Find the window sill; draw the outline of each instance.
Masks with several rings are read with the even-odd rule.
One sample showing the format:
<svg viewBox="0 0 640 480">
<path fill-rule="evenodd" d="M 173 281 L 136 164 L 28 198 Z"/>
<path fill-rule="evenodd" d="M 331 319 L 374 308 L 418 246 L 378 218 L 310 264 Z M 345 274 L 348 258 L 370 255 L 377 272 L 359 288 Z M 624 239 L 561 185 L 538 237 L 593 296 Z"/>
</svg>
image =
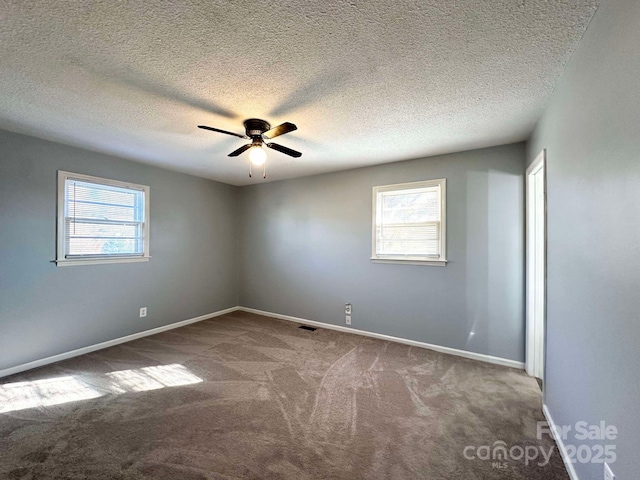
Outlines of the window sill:
<svg viewBox="0 0 640 480">
<path fill-rule="evenodd" d="M 151 256 L 144 256 L 142 257 L 131 257 L 109 258 L 98 258 L 76 259 L 65 259 L 55 260 L 56 266 L 68 266 L 89 265 L 104 264 L 123 263 L 127 263 L 148 262 Z"/>
<path fill-rule="evenodd" d="M 448 260 L 431 260 L 427 259 L 423 260 L 418 259 L 388 258 L 383 258 L 371 257 L 371 263 L 396 264 L 414 265 L 429 266 L 446 266 Z"/>
</svg>

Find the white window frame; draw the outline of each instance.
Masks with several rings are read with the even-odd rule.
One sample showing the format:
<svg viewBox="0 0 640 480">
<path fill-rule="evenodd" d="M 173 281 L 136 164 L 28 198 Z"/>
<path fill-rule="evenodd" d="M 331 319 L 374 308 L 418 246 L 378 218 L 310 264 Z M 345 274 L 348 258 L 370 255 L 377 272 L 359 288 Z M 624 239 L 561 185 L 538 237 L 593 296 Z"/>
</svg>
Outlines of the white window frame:
<svg viewBox="0 0 640 480">
<path fill-rule="evenodd" d="M 446 266 L 447 262 L 446 251 L 446 178 L 379 186 L 373 186 L 372 205 L 372 254 L 371 259 L 372 263 L 382 263 L 403 264 L 433 266 Z M 435 187 L 440 186 L 440 251 L 440 257 L 428 257 L 407 255 L 399 256 L 386 255 L 382 256 L 376 254 L 377 226 L 377 197 L 378 193 L 387 191 L 416 189 L 421 188 Z"/>
<path fill-rule="evenodd" d="M 149 196 L 150 190 L 149 186 L 136 184 L 59 170 L 58 175 L 57 206 L 57 255 L 56 262 L 57 266 L 87 265 L 121 263 L 144 262 L 148 262 L 150 258 L 149 251 Z M 67 179 L 83 181 L 92 183 L 143 191 L 144 195 L 144 200 L 145 216 L 143 230 L 143 255 L 138 255 L 124 256 L 120 255 L 108 256 L 94 256 L 82 258 L 66 258 L 65 253 L 65 183 Z"/>
</svg>

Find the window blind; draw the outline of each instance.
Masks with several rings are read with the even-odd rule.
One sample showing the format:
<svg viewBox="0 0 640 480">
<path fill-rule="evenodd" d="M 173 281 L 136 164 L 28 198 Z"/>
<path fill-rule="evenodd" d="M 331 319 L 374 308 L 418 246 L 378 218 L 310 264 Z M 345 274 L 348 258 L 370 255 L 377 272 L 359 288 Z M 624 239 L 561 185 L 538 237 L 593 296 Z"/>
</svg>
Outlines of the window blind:
<svg viewBox="0 0 640 480">
<path fill-rule="evenodd" d="M 87 257 L 135 256 L 144 256 L 145 195 L 143 190 L 95 183 L 71 178 L 67 178 L 65 182 L 64 205 L 64 220 L 65 236 L 64 249 L 66 258 Z"/>
</svg>

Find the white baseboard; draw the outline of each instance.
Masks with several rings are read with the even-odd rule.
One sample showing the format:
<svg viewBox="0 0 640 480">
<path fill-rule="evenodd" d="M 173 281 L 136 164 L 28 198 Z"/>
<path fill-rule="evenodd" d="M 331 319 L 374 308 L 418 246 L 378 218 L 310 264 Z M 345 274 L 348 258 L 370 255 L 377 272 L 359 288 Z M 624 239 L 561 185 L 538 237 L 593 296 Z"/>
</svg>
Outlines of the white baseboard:
<svg viewBox="0 0 640 480">
<path fill-rule="evenodd" d="M 236 306 L 208 314 L 163 326 L 140 332 L 126 336 L 63 353 L 9 368 L 0 371 L 0 378 L 56 362 L 124 343 L 148 336 L 174 329 L 229 313 L 236 311 L 239 307 Z"/>
<path fill-rule="evenodd" d="M 328 329 L 390 341 L 428 349 L 443 353 L 494 364 L 520 369 L 524 369 L 525 365 L 523 362 L 482 354 L 457 349 L 443 346 L 435 345 L 387 335 L 341 326 L 285 315 L 278 314 L 241 306 L 238 310 L 261 315 L 272 317 L 279 319 L 316 326 L 320 328 Z"/>
<path fill-rule="evenodd" d="M 361 335 L 384 340 L 415 346 L 470 359 L 524 370 L 524 363 L 512 360 L 436 345 L 425 343 L 397 337 L 310 320 L 239 306 L 237 306 L 178 322 L 100 343 L 59 354 L 12 367 L 0 370 L 0 378 L 74 357 L 163 332 L 233 312 L 238 310 L 294 322 L 312 325 L 322 328 L 348 333 Z"/>
<path fill-rule="evenodd" d="M 543 413 L 546 419 L 548 424 L 551 431 L 552 436 L 556 442 L 558 447 L 559 452 L 564 463 L 568 474 L 571 480 L 580 480 L 575 470 L 574 465 L 570 460 L 565 446 L 562 438 L 556 435 L 556 425 L 550 413 L 546 404 L 543 404 Z"/>
</svg>

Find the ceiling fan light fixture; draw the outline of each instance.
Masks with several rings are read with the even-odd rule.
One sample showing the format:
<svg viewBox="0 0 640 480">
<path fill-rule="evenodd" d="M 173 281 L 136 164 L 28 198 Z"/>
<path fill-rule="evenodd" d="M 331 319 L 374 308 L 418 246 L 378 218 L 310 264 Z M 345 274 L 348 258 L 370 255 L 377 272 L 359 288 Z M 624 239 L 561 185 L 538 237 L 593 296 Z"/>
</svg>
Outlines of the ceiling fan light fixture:
<svg viewBox="0 0 640 480">
<path fill-rule="evenodd" d="M 260 119 L 251 118 L 244 121 L 245 130 L 245 134 L 243 135 L 203 125 L 198 125 L 199 128 L 238 137 L 244 139 L 251 139 L 251 143 L 246 144 L 235 150 L 228 155 L 230 157 L 236 157 L 249 150 L 250 165 L 249 163 L 249 177 L 252 177 L 251 166 L 263 166 L 263 178 L 266 178 L 266 153 L 263 147 L 265 145 L 270 148 L 286 155 L 296 158 L 302 157 L 302 153 L 281 145 L 274 143 L 265 143 L 265 140 L 270 140 L 281 135 L 297 130 L 297 126 L 289 121 L 272 128 L 268 122 Z"/>
<path fill-rule="evenodd" d="M 266 153 L 261 146 L 257 145 L 258 146 L 253 146 L 250 150 L 249 154 L 250 160 L 254 165 L 259 166 L 264 164 L 266 160 Z"/>
</svg>

